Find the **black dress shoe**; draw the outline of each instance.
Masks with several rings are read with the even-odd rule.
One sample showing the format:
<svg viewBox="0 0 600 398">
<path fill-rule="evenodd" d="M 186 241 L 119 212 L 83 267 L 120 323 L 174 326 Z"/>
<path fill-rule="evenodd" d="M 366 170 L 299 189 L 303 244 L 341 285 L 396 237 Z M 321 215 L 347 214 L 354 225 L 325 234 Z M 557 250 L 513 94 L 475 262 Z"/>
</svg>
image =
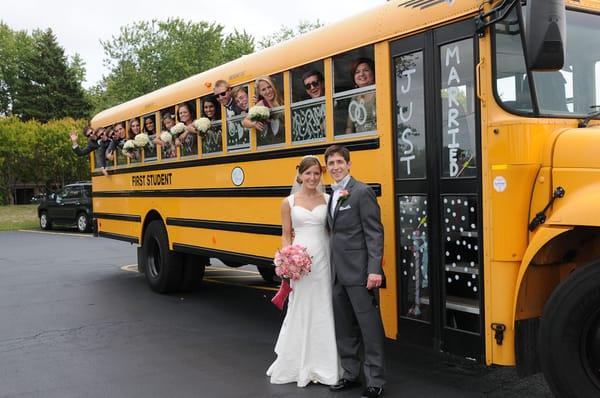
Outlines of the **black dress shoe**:
<svg viewBox="0 0 600 398">
<path fill-rule="evenodd" d="M 368 387 L 362 394 L 361 398 L 375 398 L 382 397 L 383 395 L 383 388 L 379 387 Z"/>
<path fill-rule="evenodd" d="M 350 380 L 343 378 L 342 377 L 336 384 L 332 385 L 329 387 L 331 391 L 340 391 L 349 389 L 354 388 L 360 386 L 360 382 L 356 380 Z"/>
</svg>

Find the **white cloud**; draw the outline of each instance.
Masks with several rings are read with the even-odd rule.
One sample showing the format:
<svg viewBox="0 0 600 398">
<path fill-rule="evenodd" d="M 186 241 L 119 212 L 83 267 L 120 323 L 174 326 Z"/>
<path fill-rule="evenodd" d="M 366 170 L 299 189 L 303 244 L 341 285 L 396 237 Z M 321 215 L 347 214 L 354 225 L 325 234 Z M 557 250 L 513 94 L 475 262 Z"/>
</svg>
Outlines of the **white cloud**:
<svg viewBox="0 0 600 398">
<path fill-rule="evenodd" d="M 301 2 L 292 1 L 262 0 L 257 8 L 256 3 L 245 0 L 231 0 L 220 2 L 202 0 L 198 1 L 182 2 L 154 0 L 108 0 L 91 2 L 68 0 L 4 0 L 2 6 L 4 11 L 0 19 L 15 30 L 52 29 L 69 56 L 78 52 L 86 63 L 87 79 L 85 85 L 88 87 L 98 82 L 106 71 L 102 64 L 104 56 L 99 40 L 108 40 L 119 32 L 119 27 L 138 21 L 179 17 L 195 21 L 217 22 L 224 26 L 229 33 L 235 29 L 244 30 L 259 39 L 278 30 L 283 25 L 295 27 L 300 20 L 314 21 L 318 19 L 325 24 L 336 21 L 386 2 L 383 0 L 305 0 Z"/>
</svg>

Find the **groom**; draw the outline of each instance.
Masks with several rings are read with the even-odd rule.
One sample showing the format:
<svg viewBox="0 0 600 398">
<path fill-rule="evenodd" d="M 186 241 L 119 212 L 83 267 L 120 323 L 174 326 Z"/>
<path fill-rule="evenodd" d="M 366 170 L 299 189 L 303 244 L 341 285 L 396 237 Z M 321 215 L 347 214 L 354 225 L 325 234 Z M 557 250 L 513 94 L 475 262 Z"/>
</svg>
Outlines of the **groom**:
<svg viewBox="0 0 600 398">
<path fill-rule="evenodd" d="M 328 224 L 330 232 L 333 308 L 334 312 L 337 345 L 343 371 L 342 378 L 334 385 L 329 388 L 333 391 L 339 391 L 359 386 L 359 378 L 361 363 L 358 350 L 362 344 L 364 351 L 363 369 L 367 388 L 361 396 L 371 398 L 383 396 L 384 374 L 384 362 L 383 351 L 384 333 L 378 305 L 378 289 L 383 281 L 382 259 L 383 249 L 383 228 L 380 218 L 380 209 L 373 191 L 367 185 L 352 178 L 349 173 L 351 164 L 349 150 L 343 146 L 333 144 L 325 152 L 326 168 L 336 183 L 332 185 L 333 193 L 328 208 Z"/>
</svg>

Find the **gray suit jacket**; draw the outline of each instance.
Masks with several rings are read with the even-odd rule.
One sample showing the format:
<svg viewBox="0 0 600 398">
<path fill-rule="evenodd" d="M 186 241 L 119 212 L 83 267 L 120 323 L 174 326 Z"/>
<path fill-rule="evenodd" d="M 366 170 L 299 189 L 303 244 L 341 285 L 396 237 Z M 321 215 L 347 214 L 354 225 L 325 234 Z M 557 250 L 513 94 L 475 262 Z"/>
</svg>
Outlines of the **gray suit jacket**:
<svg viewBox="0 0 600 398">
<path fill-rule="evenodd" d="M 368 274 L 379 274 L 383 276 L 382 262 L 383 248 L 383 228 L 380 215 L 380 209 L 375 195 L 371 188 L 365 184 L 351 177 L 346 187 L 349 194 L 344 200 L 338 200 L 333 219 L 331 215 L 331 199 L 329 203 L 327 215 L 330 237 L 332 281 L 347 286 L 366 286 Z"/>
</svg>

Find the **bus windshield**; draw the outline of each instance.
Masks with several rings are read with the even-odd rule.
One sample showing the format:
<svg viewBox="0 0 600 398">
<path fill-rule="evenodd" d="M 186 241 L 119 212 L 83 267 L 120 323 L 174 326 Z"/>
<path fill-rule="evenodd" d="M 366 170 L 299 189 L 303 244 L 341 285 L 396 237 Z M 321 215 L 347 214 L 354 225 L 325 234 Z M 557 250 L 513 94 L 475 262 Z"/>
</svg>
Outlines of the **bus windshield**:
<svg viewBox="0 0 600 398">
<path fill-rule="evenodd" d="M 526 21 L 527 6 L 522 6 L 522 17 L 519 16 L 519 7 L 515 8 L 505 19 L 495 24 L 494 28 L 495 50 L 495 88 L 498 99 L 508 110 L 539 115 L 565 117 L 582 117 L 593 111 L 592 105 L 600 105 L 600 48 L 597 44 L 598 25 L 600 27 L 600 16 L 593 14 L 570 10 L 566 11 L 567 51 L 565 64 L 562 70 L 553 72 L 532 72 L 533 85 L 529 82 L 523 49 L 522 23 Z"/>
</svg>

